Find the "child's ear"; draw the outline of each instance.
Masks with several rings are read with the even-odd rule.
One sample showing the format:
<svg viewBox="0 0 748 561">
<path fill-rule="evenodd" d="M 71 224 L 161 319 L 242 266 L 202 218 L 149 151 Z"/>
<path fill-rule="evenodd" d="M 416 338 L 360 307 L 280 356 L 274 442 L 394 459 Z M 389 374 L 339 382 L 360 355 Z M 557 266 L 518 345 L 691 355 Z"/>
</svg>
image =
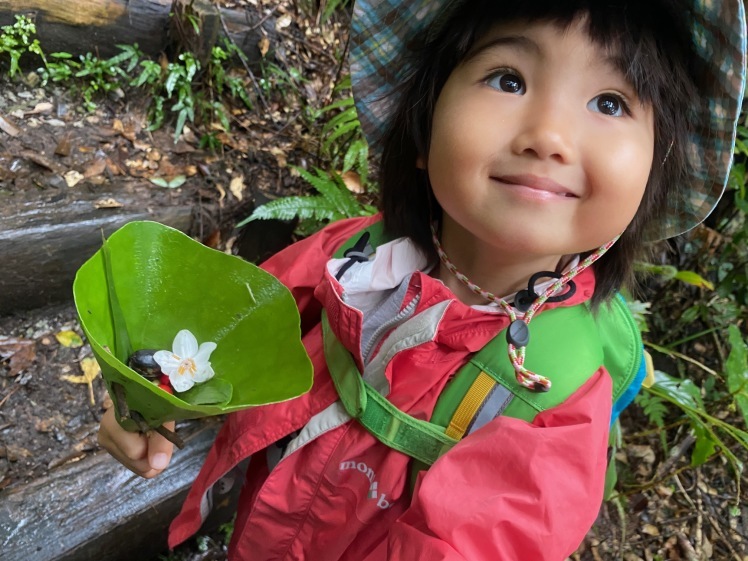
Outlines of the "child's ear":
<svg viewBox="0 0 748 561">
<path fill-rule="evenodd" d="M 416 159 L 416 167 L 417 169 L 426 170 L 427 168 L 426 161 L 424 157 L 425 156 L 419 155 Z"/>
</svg>

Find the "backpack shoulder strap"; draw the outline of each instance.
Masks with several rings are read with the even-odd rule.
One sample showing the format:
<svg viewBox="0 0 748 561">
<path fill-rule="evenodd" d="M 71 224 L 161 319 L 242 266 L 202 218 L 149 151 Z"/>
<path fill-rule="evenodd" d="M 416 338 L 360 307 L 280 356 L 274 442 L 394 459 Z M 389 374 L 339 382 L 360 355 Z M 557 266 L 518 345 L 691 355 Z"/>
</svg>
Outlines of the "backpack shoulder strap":
<svg viewBox="0 0 748 561">
<path fill-rule="evenodd" d="M 541 313 L 532 321 L 531 336 L 525 360 L 528 368 L 548 376 L 554 383 L 549 392 L 531 392 L 519 385 L 514 370 L 507 356 L 507 342 L 503 331 L 461 368 L 440 396 L 432 417 L 433 423 L 465 428 L 463 433 L 451 432 L 453 438 L 461 438 L 467 432 L 472 432 L 501 413 L 531 422 L 537 413 L 560 404 L 576 391 L 603 363 L 604 356 L 593 316 L 585 305 L 554 308 Z"/>
<path fill-rule="evenodd" d="M 384 222 L 380 220 L 357 232 L 342 244 L 340 248 L 334 253 L 333 257 L 338 258 L 346 257 L 346 253 L 350 251 L 362 237 L 368 234 L 366 246 L 367 245 L 373 254 L 378 246 L 390 241 L 384 230 Z"/>
<path fill-rule="evenodd" d="M 614 417 L 629 404 L 638 391 L 645 372 L 640 332 L 622 297 L 618 296 L 593 315 L 586 305 L 552 309 L 538 315 L 532 323 L 532 338 L 527 350 L 526 362 L 530 369 L 548 374 L 553 380 L 553 390 L 544 393 L 528 392 L 517 383 L 510 363 L 505 359 L 507 343 L 501 335 L 494 339 L 462 368 L 442 393 L 432 416 L 432 422 L 447 425 L 450 436 L 457 439 L 479 428 L 498 415 L 506 415 L 532 421 L 537 413 L 560 404 L 585 383 L 600 365 L 604 365 L 613 380 Z"/>
</svg>

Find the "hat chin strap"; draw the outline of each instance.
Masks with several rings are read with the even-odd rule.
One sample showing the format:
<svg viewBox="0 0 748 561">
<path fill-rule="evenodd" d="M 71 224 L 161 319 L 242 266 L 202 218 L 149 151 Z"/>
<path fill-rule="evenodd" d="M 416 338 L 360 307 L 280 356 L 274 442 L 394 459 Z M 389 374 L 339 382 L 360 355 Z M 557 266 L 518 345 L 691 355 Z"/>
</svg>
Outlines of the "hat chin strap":
<svg viewBox="0 0 748 561">
<path fill-rule="evenodd" d="M 448 257 L 439 240 L 435 223 L 431 223 L 432 242 L 442 263 L 457 279 L 474 293 L 500 306 L 510 319 L 510 324 L 507 330 L 508 354 L 514 369 L 517 381 L 520 385 L 534 391 L 548 391 L 551 387 L 551 381 L 546 377 L 528 370 L 524 365 L 526 354 L 526 348 L 529 342 L 529 325 L 534 316 L 546 302 L 565 299 L 561 293 L 568 284 L 569 291 L 573 290 L 572 278 L 588 268 L 611 248 L 620 237 L 620 235 L 597 249 L 569 271 L 558 278 L 541 294 L 531 303 L 516 309 L 505 300 L 479 287 L 458 270 Z M 531 293 L 536 275 L 534 275 L 527 292 Z"/>
</svg>

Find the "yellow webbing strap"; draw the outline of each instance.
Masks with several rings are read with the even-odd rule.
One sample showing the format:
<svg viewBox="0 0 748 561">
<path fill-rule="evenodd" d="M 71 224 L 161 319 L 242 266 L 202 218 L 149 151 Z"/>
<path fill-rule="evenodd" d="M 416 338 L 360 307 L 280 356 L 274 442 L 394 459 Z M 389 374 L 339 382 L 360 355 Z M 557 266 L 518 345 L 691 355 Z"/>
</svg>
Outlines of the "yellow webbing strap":
<svg viewBox="0 0 748 561">
<path fill-rule="evenodd" d="M 496 383 L 489 375 L 481 371 L 472 384 L 464 396 L 452 417 L 446 430 L 446 434 L 452 438 L 459 440 L 463 437 L 475 415 Z"/>
<path fill-rule="evenodd" d="M 646 351 L 644 351 L 644 358 L 646 362 L 646 376 L 642 384 L 645 388 L 649 388 L 653 386 L 656 381 L 655 375 L 655 371 L 652 356 Z"/>
</svg>

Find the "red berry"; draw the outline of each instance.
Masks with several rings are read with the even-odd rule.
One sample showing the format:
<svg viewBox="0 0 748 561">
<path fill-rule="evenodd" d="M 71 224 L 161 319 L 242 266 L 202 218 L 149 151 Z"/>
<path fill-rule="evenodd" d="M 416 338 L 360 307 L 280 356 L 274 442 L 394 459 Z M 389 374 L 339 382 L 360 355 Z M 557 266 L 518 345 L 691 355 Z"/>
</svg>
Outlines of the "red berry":
<svg viewBox="0 0 748 561">
<path fill-rule="evenodd" d="M 159 381 L 158 387 L 167 392 L 168 393 L 173 395 L 173 388 L 170 382 L 169 377 L 165 374 L 161 374 Z"/>
</svg>

